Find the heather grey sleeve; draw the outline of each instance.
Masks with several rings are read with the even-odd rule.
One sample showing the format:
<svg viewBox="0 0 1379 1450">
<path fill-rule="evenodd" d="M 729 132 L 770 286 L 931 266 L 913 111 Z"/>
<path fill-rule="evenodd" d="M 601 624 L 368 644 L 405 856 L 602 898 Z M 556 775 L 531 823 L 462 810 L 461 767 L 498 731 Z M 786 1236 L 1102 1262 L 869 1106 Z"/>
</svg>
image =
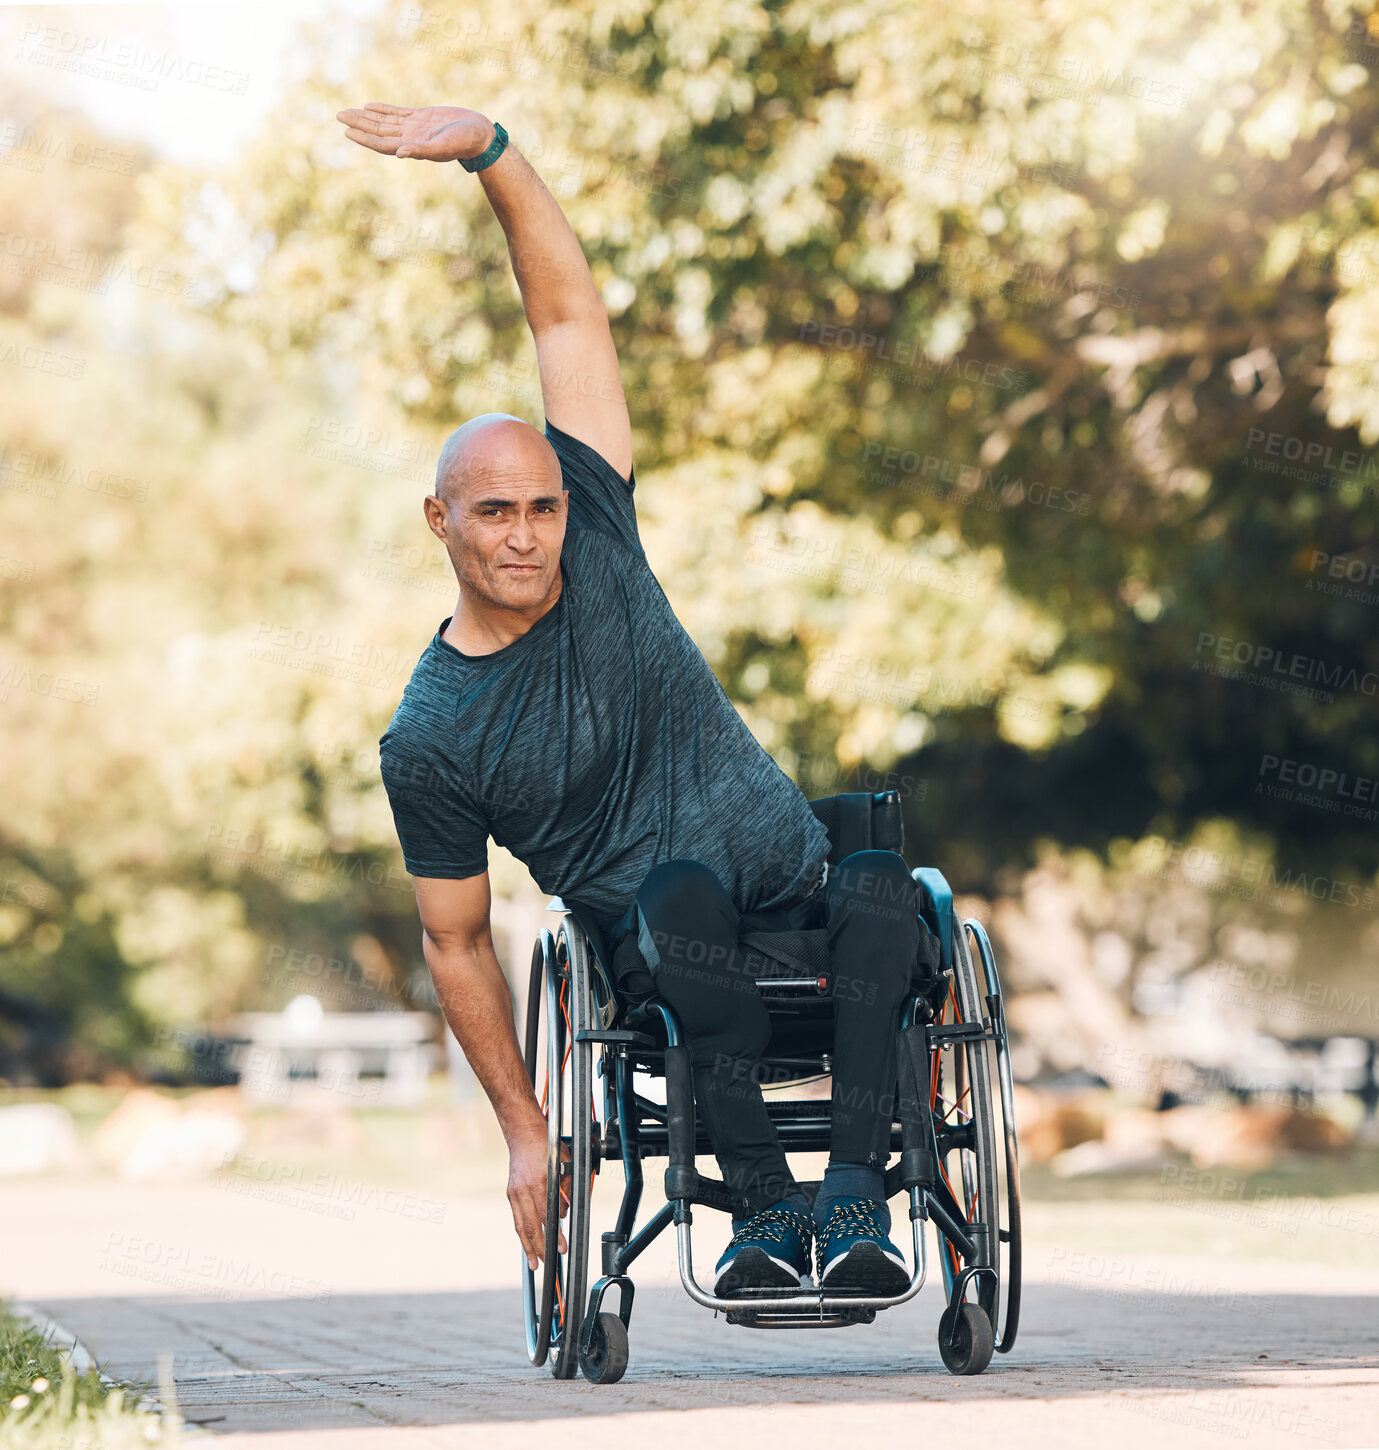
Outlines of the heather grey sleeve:
<svg viewBox="0 0 1379 1450">
<path fill-rule="evenodd" d="M 644 557 L 638 530 L 634 503 L 635 468 L 625 481 L 609 462 L 590 446 L 547 421 L 545 433 L 561 464 L 564 486 L 569 492 L 569 527 L 590 529 L 607 535 L 640 557 Z"/>
</svg>

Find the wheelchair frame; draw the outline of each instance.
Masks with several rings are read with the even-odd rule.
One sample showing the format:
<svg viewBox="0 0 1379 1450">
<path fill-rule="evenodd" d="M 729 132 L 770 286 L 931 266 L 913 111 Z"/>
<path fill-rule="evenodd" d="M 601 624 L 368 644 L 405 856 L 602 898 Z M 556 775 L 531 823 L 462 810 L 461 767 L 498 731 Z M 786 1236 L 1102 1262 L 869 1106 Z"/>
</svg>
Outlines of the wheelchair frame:
<svg viewBox="0 0 1379 1450">
<path fill-rule="evenodd" d="M 524 1043 L 526 1068 L 536 1090 L 544 1056 L 543 1106 L 549 1126 L 545 1258 L 535 1272 L 521 1258 L 527 1352 L 535 1367 L 550 1359 L 554 1377 L 615 1383 L 626 1369 L 634 1284 L 627 1270 L 664 1229 L 675 1224 L 681 1283 L 694 1303 L 725 1313 L 729 1323 L 760 1328 L 829 1328 L 873 1321 L 877 1312 L 914 1299 L 927 1279 L 926 1221 L 934 1225 L 947 1302 L 939 1326 L 940 1357 L 954 1374 L 976 1374 L 1014 1345 L 1019 1321 L 1021 1265 L 1019 1168 L 1005 1014 L 994 954 L 980 922 L 958 918 L 947 882 L 935 868 L 913 869 L 922 918 L 940 942 L 940 970 L 931 983 L 903 1003 L 899 1032 L 899 1084 L 890 1145 L 900 1158 L 886 1170 L 886 1198 L 907 1194 L 913 1249 L 910 1283 L 896 1296 L 764 1288 L 725 1299 L 702 1288 L 694 1274 L 691 1233 L 693 1204 L 732 1212 L 726 1185 L 697 1172 L 694 1157 L 713 1151 L 695 1116 L 689 1053 L 673 1009 L 655 996 L 625 1011 L 578 911 L 554 899 L 549 909 L 565 913 L 556 930 L 542 930 L 533 949 Z M 767 1107 L 786 1152 L 828 1149 L 831 1105 L 826 1099 L 767 1099 Z M 626 1181 L 615 1227 L 602 1235 L 600 1277 L 587 1284 L 592 1190 L 602 1164 L 620 1160 Z M 825 999 L 814 979 L 757 980 L 768 1009 L 780 1011 Z M 666 1157 L 665 1205 L 637 1229 L 645 1157 Z M 830 1054 L 772 1057 L 769 1047 L 763 1065 L 801 1072 L 792 1081 L 829 1070 Z M 665 1077 L 666 1104 L 659 1104 L 634 1090 L 636 1071 Z M 566 1250 L 558 1251 L 561 1181 L 571 1188 Z M 595 1075 L 603 1078 L 603 1113 L 594 1106 Z M 618 1313 L 604 1310 L 605 1295 L 618 1287 Z"/>
</svg>

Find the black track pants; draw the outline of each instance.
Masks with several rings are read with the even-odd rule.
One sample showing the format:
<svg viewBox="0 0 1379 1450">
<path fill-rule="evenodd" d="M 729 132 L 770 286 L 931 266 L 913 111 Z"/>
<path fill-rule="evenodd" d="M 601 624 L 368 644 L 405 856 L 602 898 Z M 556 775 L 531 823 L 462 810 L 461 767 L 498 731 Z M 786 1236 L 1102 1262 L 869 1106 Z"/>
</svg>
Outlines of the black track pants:
<svg viewBox="0 0 1379 1450">
<path fill-rule="evenodd" d="M 902 857 L 889 851 L 865 851 L 852 854 L 830 873 L 827 885 L 791 907 L 764 913 L 739 913 L 714 874 L 698 861 L 673 861 L 654 867 L 635 896 L 635 905 L 617 926 L 615 940 L 634 934 L 660 995 L 674 1008 L 684 1028 L 690 1050 L 697 1108 L 740 1213 L 754 1212 L 798 1190 L 776 1132 L 766 1113 L 757 1067 L 773 1030 L 739 941 L 744 932 L 828 927 L 832 968 L 833 1067 L 830 1161 L 885 1167 L 895 1102 L 897 1012 L 915 973 L 920 940 L 915 887 Z"/>
</svg>

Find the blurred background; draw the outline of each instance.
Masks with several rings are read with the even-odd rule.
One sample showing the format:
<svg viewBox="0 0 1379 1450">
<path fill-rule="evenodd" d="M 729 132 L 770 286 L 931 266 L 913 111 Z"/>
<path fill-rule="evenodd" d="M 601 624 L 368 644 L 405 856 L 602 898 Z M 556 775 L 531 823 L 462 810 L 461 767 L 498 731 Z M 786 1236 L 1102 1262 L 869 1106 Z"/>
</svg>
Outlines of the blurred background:
<svg viewBox="0 0 1379 1450">
<path fill-rule="evenodd" d="M 909 861 L 937 864 L 992 933 L 1008 984 L 1031 1185 L 1174 1183 L 1191 1168 L 1291 1174 L 1315 1192 L 1379 1190 L 1372 1140 L 1379 1017 L 1379 548 L 1379 160 L 1374 145 L 1379 16 L 1341 0 L 1191 7 L 1161 1 L 925 7 L 888 0 L 443 3 L 5 7 L 0 22 L 0 1173 L 198 1174 L 293 1152 L 437 1166 L 499 1146 L 436 1012 L 376 750 L 415 660 L 455 601 L 455 581 L 420 511 L 441 440 L 461 419 L 495 409 L 542 421 L 535 362 L 497 222 L 460 168 L 386 162 L 345 142 L 334 112 L 367 101 L 467 104 L 501 120 L 567 209 L 610 310 L 632 414 L 643 539 L 671 601 L 759 740 L 810 796 L 895 788 L 903 799 Z M 519 1005 L 544 902 L 519 864 L 492 848 L 496 933 Z"/>
</svg>

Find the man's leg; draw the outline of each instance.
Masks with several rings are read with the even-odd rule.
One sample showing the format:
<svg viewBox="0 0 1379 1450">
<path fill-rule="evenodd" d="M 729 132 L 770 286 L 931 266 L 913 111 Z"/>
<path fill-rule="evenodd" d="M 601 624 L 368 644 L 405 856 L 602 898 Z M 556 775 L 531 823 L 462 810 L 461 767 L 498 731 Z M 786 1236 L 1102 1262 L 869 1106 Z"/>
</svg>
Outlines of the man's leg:
<svg viewBox="0 0 1379 1450">
<path fill-rule="evenodd" d="M 728 1187 L 737 1200 L 736 1221 L 784 1199 L 807 1215 L 809 1206 L 793 1177 L 775 1129 L 768 1116 L 754 1070 L 771 1033 L 768 1015 L 739 945 L 740 921 L 737 910 L 712 870 L 694 861 L 674 861 L 654 867 L 635 896 L 637 944 L 661 995 L 673 1007 L 685 1029 L 692 1067 L 696 1104 Z"/>
<path fill-rule="evenodd" d="M 866 1247 L 855 1255 L 852 1286 L 897 1293 L 908 1278 L 898 1251 L 886 1238 L 890 1225 L 883 1186 L 895 1106 L 898 1014 L 916 967 L 920 938 L 915 885 L 901 855 L 883 850 L 850 854 L 830 876 L 824 897 L 832 959 L 835 1012 L 832 1114 L 829 1163 L 813 1209 L 816 1226 L 822 1232 L 836 1206 L 849 1204 L 878 1205 L 874 1210 L 863 1207 L 821 1251 L 836 1256 L 864 1230 L 875 1238 L 889 1265 Z"/>
</svg>

